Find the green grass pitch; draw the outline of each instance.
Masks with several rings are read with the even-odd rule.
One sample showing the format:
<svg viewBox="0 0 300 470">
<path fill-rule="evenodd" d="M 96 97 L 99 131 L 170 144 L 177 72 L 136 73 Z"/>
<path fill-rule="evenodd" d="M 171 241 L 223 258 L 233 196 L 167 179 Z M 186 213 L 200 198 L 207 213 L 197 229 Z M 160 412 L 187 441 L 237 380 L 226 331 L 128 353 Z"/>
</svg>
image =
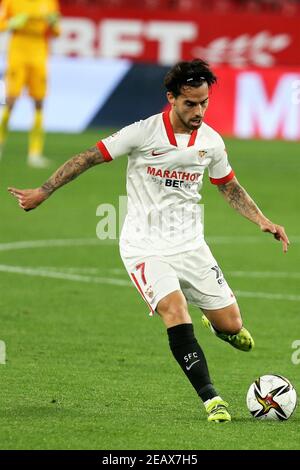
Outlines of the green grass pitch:
<svg viewBox="0 0 300 470">
<path fill-rule="evenodd" d="M 238 298 L 245 324 L 251 331 L 256 341 L 256 349 L 248 354 L 235 350 L 202 327 L 198 309 L 191 308 L 197 336 L 206 354 L 216 388 L 230 404 L 232 422 L 225 425 L 207 424 L 205 413 L 196 395 L 170 354 L 166 334 L 159 317 L 148 318 L 148 308 L 130 283 L 120 258 L 117 244 L 96 242 L 97 206 L 103 202 L 117 204 L 119 195 L 125 193 L 126 158 L 94 168 L 53 195 L 43 206 L 30 213 L 23 213 L 5 189 L 10 185 L 23 188 L 39 186 L 53 171 L 29 169 L 25 163 L 27 135 L 13 132 L 9 139 L 0 169 L 0 288 L 1 340 L 6 343 L 7 364 L 0 364 L 1 387 L 0 404 L 0 449 L 299 449 L 300 407 L 287 422 L 266 423 L 253 420 L 246 407 L 245 398 L 249 386 L 257 376 L 272 373 L 287 376 L 300 394 L 300 365 L 292 364 L 292 342 L 300 340 L 299 319 L 299 260 L 299 143 L 227 140 L 227 146 L 231 162 L 240 181 L 271 220 L 284 225 L 292 241 L 289 253 L 284 256 L 280 244 L 230 209 L 206 176 L 203 194 L 206 235 L 213 252 Z M 70 156 L 94 144 L 102 134 L 92 130 L 81 135 L 47 135 L 47 154 L 53 161 L 53 170 Z M 16 244 L 22 241 L 53 240 L 43 244 Z M 56 240 L 69 240 L 64 245 Z"/>
</svg>

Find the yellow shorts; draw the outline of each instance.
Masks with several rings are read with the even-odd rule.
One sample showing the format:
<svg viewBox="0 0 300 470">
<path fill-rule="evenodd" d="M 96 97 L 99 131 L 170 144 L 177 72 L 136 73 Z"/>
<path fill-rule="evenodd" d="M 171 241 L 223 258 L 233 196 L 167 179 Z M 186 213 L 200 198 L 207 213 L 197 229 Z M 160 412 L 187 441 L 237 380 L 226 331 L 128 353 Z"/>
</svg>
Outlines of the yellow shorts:
<svg viewBox="0 0 300 470">
<path fill-rule="evenodd" d="M 24 88 L 27 88 L 29 95 L 36 100 L 43 100 L 46 94 L 47 88 L 47 68 L 46 63 L 38 64 L 26 64 L 15 61 L 10 61 L 6 71 L 6 92 L 8 97 L 15 98 L 19 97 Z"/>
</svg>

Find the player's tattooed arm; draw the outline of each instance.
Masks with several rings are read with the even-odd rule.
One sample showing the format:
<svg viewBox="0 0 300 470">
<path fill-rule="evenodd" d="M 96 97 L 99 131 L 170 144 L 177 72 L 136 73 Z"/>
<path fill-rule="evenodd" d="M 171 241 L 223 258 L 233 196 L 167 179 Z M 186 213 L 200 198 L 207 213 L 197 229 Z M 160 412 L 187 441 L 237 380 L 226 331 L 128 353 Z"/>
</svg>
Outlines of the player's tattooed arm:
<svg viewBox="0 0 300 470">
<path fill-rule="evenodd" d="M 62 186 L 72 181 L 88 169 L 105 161 L 99 149 L 95 146 L 75 156 L 63 164 L 41 187 L 34 189 L 28 189 L 22 190 L 15 188 L 8 188 L 8 190 L 18 201 L 20 207 L 26 211 L 29 211 L 36 208 L 43 202 L 55 191 Z"/>
<path fill-rule="evenodd" d="M 283 227 L 274 223 L 267 219 L 247 192 L 239 183 L 235 176 L 230 182 L 218 186 L 219 190 L 230 205 L 242 215 L 259 226 L 262 231 L 272 233 L 277 240 L 282 241 L 283 247 L 283 251 L 286 252 L 289 244 L 288 238 Z"/>
<path fill-rule="evenodd" d="M 41 188 L 47 195 L 48 198 L 54 191 L 78 177 L 83 172 L 96 165 L 104 162 L 104 159 L 97 146 L 95 146 L 75 156 L 62 165 L 41 187 Z"/>
<path fill-rule="evenodd" d="M 264 217 L 262 213 L 255 203 L 243 187 L 239 184 L 238 180 L 234 177 L 231 181 L 225 184 L 217 185 L 219 190 L 230 205 L 242 215 L 257 224 L 259 224 Z"/>
</svg>

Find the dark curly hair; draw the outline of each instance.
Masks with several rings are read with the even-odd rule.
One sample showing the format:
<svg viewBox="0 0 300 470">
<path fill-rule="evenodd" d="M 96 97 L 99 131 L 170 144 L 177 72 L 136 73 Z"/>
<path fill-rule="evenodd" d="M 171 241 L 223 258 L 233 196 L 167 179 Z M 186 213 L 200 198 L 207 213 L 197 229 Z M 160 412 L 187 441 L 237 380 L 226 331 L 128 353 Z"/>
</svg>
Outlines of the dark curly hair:
<svg viewBox="0 0 300 470">
<path fill-rule="evenodd" d="M 179 62 L 170 69 L 166 75 L 164 80 L 164 84 L 167 90 L 173 94 L 175 98 L 179 96 L 181 92 L 181 87 L 184 86 L 198 87 L 202 85 L 204 81 L 207 82 L 209 88 L 210 87 L 217 82 L 217 78 L 214 74 L 209 68 L 209 64 L 204 61 L 200 59 L 195 59 L 189 62 L 185 61 Z"/>
</svg>

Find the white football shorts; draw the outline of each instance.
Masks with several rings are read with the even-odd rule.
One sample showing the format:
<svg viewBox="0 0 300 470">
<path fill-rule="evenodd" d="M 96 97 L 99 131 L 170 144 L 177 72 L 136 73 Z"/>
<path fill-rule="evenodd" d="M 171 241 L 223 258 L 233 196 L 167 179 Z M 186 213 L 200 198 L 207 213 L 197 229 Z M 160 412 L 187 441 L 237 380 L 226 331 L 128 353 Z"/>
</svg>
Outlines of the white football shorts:
<svg viewBox="0 0 300 470">
<path fill-rule="evenodd" d="M 150 314 L 154 313 L 159 301 L 167 295 L 174 291 L 178 290 L 182 291 L 188 303 L 195 305 L 203 309 L 212 310 L 226 307 L 236 302 L 235 298 L 207 244 L 204 241 L 202 246 L 196 250 L 184 252 L 175 255 L 134 257 L 121 255 L 123 262 L 130 277 L 136 287 L 151 310 Z"/>
</svg>

